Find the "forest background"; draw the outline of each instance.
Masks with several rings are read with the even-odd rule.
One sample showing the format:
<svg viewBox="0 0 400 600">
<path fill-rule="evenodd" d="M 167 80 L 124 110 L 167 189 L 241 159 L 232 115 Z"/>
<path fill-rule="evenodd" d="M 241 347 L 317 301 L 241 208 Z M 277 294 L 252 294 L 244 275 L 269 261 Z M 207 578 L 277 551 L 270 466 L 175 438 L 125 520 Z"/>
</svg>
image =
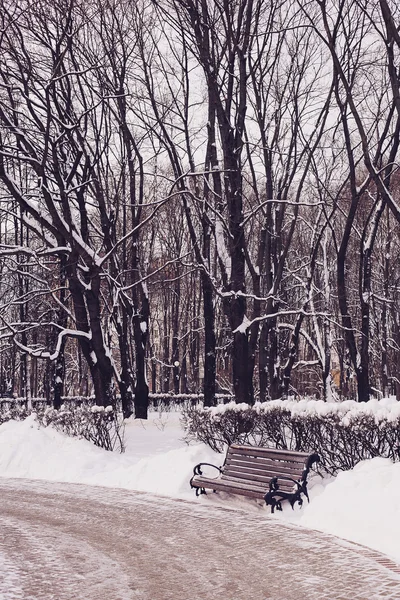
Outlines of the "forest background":
<svg viewBox="0 0 400 600">
<path fill-rule="evenodd" d="M 400 395 L 399 365 L 400 181 L 398 160 L 400 136 L 400 8 L 395 1 L 311 0 L 89 0 L 22 1 L 0 0 L 0 396 L 44 397 L 58 408 L 64 396 L 94 396 L 97 404 L 107 406 L 120 396 L 125 416 L 146 417 L 149 393 L 204 394 L 204 405 L 214 405 L 218 393 L 233 395 L 238 403 L 307 395 L 327 400 L 352 397 L 365 402 L 371 396 Z"/>
</svg>

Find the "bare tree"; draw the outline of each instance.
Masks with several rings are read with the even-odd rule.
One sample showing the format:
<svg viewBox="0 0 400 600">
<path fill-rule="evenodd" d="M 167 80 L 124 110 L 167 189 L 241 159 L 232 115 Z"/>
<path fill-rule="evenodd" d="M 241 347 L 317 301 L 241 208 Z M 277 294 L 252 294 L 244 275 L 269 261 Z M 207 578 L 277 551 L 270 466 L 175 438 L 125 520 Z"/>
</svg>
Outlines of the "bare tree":
<svg viewBox="0 0 400 600">
<path fill-rule="evenodd" d="M 2 131 L 0 145 L 0 177 L 8 194 L 19 204 L 24 225 L 45 249 L 45 255 L 58 257 L 71 299 L 73 311 L 69 311 L 62 298 L 58 297 L 59 305 L 68 316 L 69 327 L 58 323 L 57 341 L 51 350 L 31 347 L 19 341 L 27 355 L 55 360 L 59 357 L 66 338 L 76 338 L 90 370 L 97 403 L 104 404 L 114 403 L 113 379 L 115 375 L 120 386 L 125 414 L 129 414 L 129 395 L 132 391 L 133 376 L 128 359 L 130 332 L 126 322 L 132 318 L 136 353 L 136 417 L 147 416 L 148 390 L 144 369 L 144 356 L 148 327 L 148 304 L 141 281 L 137 245 L 143 206 L 143 161 L 134 137 L 126 125 L 126 102 L 121 87 L 124 83 L 124 65 L 120 60 L 130 49 L 122 44 L 110 50 L 113 41 L 104 39 L 102 59 L 107 56 L 113 81 L 107 81 L 99 66 L 101 57 L 89 51 L 102 38 L 94 36 L 105 27 L 110 35 L 121 34 L 116 25 L 113 29 L 103 22 L 104 15 L 93 4 L 89 7 L 60 2 L 48 9 L 44 2 L 16 7 L 3 1 L 2 70 L 0 112 Z M 122 367 L 122 378 L 117 363 L 112 358 L 113 330 L 109 324 L 113 319 L 117 330 Z M 14 165 L 23 165 L 25 176 L 24 184 L 13 177 Z M 120 329 L 117 313 L 119 303 L 123 309 Z M 124 220 L 125 206 L 129 206 L 130 216 Z M 121 232 L 117 224 L 116 213 L 123 223 Z M 131 278 L 121 280 L 121 270 Z M 114 13 L 110 10 L 107 17 L 112 20 Z M 122 265 L 119 255 L 122 247 Z"/>
<path fill-rule="evenodd" d="M 400 127 L 399 114 L 396 109 L 398 94 L 392 71 L 393 40 L 390 26 L 385 36 L 374 4 L 351 3 L 344 0 L 337 4 L 319 2 L 299 5 L 329 51 L 332 63 L 336 104 L 339 111 L 344 145 L 348 162 L 348 174 L 351 199 L 341 240 L 338 246 L 337 279 L 339 303 L 344 333 L 351 361 L 357 377 L 359 401 L 368 401 L 370 391 L 369 372 L 369 355 L 372 252 L 384 207 L 388 205 L 397 220 L 400 216 L 399 208 L 391 192 L 390 184 L 398 152 Z M 361 309 L 360 347 L 358 350 L 355 330 L 350 313 L 348 295 L 346 287 L 346 262 L 348 258 L 349 244 L 358 210 L 365 193 L 374 199 L 361 236 L 361 256 L 359 280 L 359 298 Z M 363 180 L 359 182 L 361 171 L 358 166 L 361 157 L 367 170 Z M 370 180 L 377 190 L 368 192 Z"/>
</svg>

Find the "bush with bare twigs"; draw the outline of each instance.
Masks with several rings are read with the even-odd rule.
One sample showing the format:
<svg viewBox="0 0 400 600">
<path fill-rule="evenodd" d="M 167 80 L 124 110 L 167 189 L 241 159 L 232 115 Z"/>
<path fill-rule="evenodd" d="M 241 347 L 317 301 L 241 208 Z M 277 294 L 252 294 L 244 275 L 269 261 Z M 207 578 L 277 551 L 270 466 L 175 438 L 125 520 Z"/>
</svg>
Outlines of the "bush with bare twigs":
<svg viewBox="0 0 400 600">
<path fill-rule="evenodd" d="M 125 448 L 124 443 L 124 420 L 121 413 L 111 406 L 104 407 L 96 405 L 92 402 L 79 399 L 79 401 L 64 403 L 59 410 L 50 407 L 40 401 L 33 402 L 33 409 L 29 408 L 26 401 L 11 400 L 0 402 L 0 423 L 11 420 L 24 420 L 30 413 L 35 413 L 39 424 L 45 427 L 51 425 L 58 431 L 70 436 L 85 439 L 106 450 L 123 452 Z"/>
<path fill-rule="evenodd" d="M 351 401 L 335 404 L 328 404 L 321 401 L 298 402 L 290 401 L 275 401 L 250 405 L 232 403 L 211 408 L 187 407 L 183 410 L 182 420 L 187 440 L 197 440 L 205 443 L 217 452 L 223 452 L 226 444 L 238 443 L 309 452 L 316 451 L 321 457 L 321 468 L 331 474 L 350 469 L 360 461 L 378 456 L 390 458 L 395 461 L 400 459 L 400 403 L 393 403 L 386 406 L 375 403 L 359 404 Z"/>
</svg>

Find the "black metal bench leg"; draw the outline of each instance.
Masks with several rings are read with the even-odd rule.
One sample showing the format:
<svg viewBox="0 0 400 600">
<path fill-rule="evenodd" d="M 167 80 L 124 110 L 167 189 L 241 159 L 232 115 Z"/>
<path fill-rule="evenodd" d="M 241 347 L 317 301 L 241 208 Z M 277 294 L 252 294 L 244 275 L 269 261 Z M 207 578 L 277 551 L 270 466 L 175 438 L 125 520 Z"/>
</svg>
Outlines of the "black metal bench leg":
<svg viewBox="0 0 400 600">
<path fill-rule="evenodd" d="M 281 501 L 276 499 L 273 495 L 272 497 L 268 492 L 264 497 L 265 502 L 267 506 L 271 506 L 271 514 L 273 514 L 275 510 L 275 507 L 278 511 L 282 511 L 282 508 Z"/>
</svg>

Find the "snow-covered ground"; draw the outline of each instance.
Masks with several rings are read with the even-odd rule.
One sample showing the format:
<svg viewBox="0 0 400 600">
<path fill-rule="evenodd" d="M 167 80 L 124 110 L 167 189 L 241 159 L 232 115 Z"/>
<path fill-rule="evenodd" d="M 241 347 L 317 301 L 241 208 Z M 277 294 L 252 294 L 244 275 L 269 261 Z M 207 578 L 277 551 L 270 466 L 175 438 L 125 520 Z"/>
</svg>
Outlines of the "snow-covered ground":
<svg viewBox="0 0 400 600">
<path fill-rule="evenodd" d="M 310 504 L 305 503 L 302 509 L 297 508 L 293 511 L 287 506 L 282 513 L 271 516 L 269 509 L 254 501 L 222 494 L 212 494 L 197 498 L 189 486 L 193 466 L 199 462 L 210 462 L 221 466 L 224 457 L 213 452 L 203 444 L 185 445 L 178 413 L 159 413 L 150 413 L 149 421 L 129 420 L 126 426 L 126 439 L 127 449 L 124 454 L 110 453 L 95 447 L 87 441 L 67 437 L 50 428 L 39 427 L 33 415 L 21 422 L 10 421 L 0 426 L 0 476 L 80 483 L 137 490 L 200 502 L 220 503 L 258 512 L 261 519 L 275 518 L 293 522 L 369 546 L 390 556 L 400 563 L 400 463 L 393 464 L 387 459 L 378 458 L 360 463 L 351 471 L 341 473 L 335 478 L 322 479 L 316 476 L 310 486 Z"/>
</svg>

